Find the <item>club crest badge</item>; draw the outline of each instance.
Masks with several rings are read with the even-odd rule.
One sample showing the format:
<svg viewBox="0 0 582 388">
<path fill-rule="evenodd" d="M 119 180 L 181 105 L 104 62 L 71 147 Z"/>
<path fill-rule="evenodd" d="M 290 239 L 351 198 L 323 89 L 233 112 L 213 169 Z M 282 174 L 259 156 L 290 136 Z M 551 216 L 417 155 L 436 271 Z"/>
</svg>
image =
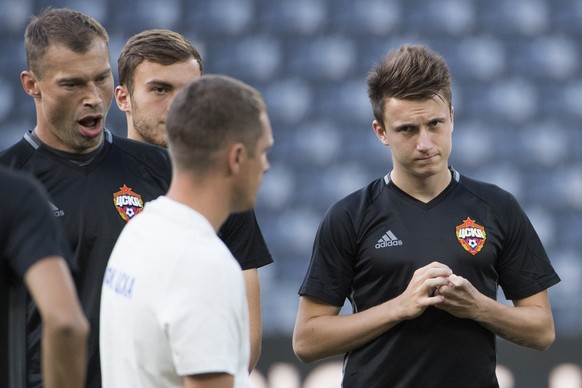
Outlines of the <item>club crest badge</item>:
<svg viewBox="0 0 582 388">
<path fill-rule="evenodd" d="M 484 227 L 475 223 L 476 222 L 468 217 L 463 222 L 463 224 L 456 226 L 456 235 L 459 242 L 463 247 L 466 250 L 473 255 L 476 255 L 482 248 L 486 240 L 486 233 Z"/>
<path fill-rule="evenodd" d="M 142 199 L 140 195 L 132 191 L 132 189 L 128 187 L 124 184 L 120 189 L 120 191 L 113 193 L 113 202 L 117 210 L 120 215 L 126 222 L 128 221 L 143 210 L 143 203 Z"/>
</svg>

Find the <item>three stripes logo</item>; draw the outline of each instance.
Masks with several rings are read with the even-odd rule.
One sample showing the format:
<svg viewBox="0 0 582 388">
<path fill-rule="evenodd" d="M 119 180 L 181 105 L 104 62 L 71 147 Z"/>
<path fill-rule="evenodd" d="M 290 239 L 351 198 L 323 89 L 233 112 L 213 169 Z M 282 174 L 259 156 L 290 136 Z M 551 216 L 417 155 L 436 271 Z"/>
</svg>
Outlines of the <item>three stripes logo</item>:
<svg viewBox="0 0 582 388">
<path fill-rule="evenodd" d="M 403 244 L 402 240 L 398 239 L 391 230 L 389 230 L 380 238 L 375 246 L 376 249 L 386 248 L 387 247 L 398 246 L 403 245 Z"/>
</svg>

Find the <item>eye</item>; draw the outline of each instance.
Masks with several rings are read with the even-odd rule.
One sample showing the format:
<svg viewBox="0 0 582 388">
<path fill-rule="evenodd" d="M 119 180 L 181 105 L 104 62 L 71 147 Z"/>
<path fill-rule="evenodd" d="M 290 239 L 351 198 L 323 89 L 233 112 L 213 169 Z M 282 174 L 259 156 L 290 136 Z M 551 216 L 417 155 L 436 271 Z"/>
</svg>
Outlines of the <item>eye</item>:
<svg viewBox="0 0 582 388">
<path fill-rule="evenodd" d="M 153 86 L 151 89 L 152 92 L 156 94 L 166 94 L 170 92 L 170 88 L 166 86 Z"/>
<path fill-rule="evenodd" d="M 80 82 L 74 81 L 66 81 L 61 83 L 61 86 L 65 88 L 74 88 L 79 86 L 80 84 Z"/>
<path fill-rule="evenodd" d="M 432 120 L 434 121 L 429 122 L 429 127 L 437 127 L 440 123 L 440 121 L 436 120 Z"/>
<path fill-rule="evenodd" d="M 95 80 L 94 79 L 95 84 L 102 85 L 107 83 L 112 77 L 112 73 L 109 71 L 105 71 L 100 74 L 96 75 Z"/>
</svg>

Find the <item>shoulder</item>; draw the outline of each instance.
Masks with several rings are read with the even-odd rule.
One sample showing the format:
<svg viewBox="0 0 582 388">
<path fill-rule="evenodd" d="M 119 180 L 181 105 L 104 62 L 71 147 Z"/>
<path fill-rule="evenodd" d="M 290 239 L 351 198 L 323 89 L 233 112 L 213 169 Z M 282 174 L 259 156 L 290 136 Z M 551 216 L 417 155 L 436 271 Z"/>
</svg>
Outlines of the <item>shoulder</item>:
<svg viewBox="0 0 582 388">
<path fill-rule="evenodd" d="M 0 197 L 6 199 L 5 203 L 11 199 L 18 199 L 22 201 L 28 198 L 32 194 L 37 199 L 46 199 L 46 192 L 42 185 L 33 177 L 19 170 L 11 170 L 3 166 L 0 169 Z"/>
<path fill-rule="evenodd" d="M 18 168 L 25 164 L 27 160 L 31 157 L 34 152 L 34 148 L 27 142 L 22 137 L 22 139 L 8 148 L 0 152 L 0 164 Z"/>
<path fill-rule="evenodd" d="M 381 194 L 387 187 L 383 179 L 377 179 L 366 186 L 346 196 L 333 204 L 326 212 L 323 219 L 320 224 L 316 238 L 321 238 L 329 235 L 344 236 L 355 236 L 365 222 L 366 216 L 374 206 Z"/>
<path fill-rule="evenodd" d="M 143 177 L 149 177 L 164 183 L 165 186 L 169 184 L 172 168 L 170 158 L 167 150 L 161 147 L 129 139 L 116 135 L 112 135 L 110 139 L 111 143 L 111 149 L 108 157 L 110 161 L 112 160 L 138 172 Z"/>
<path fill-rule="evenodd" d="M 361 217 L 370 206 L 375 202 L 386 187 L 386 184 L 382 178 L 375 180 L 368 185 L 360 189 L 349 194 L 332 205 L 328 210 L 325 217 L 345 217 L 356 218 Z"/>
<path fill-rule="evenodd" d="M 158 159 L 161 161 L 169 161 L 169 155 L 166 149 L 162 147 L 126 138 L 115 134 L 111 134 L 111 142 L 114 147 L 138 159 L 145 159 L 149 160 L 154 159 Z"/>
<path fill-rule="evenodd" d="M 496 204 L 498 205 L 516 202 L 515 197 L 509 192 L 494 184 L 485 182 L 467 177 L 462 174 L 459 181 L 460 186 L 466 191 L 485 202 L 491 204 Z"/>
<path fill-rule="evenodd" d="M 227 289 L 232 287 L 237 288 L 241 286 L 242 282 L 242 272 L 240 266 L 232 254 L 222 241 L 214 233 L 212 236 L 205 233 L 203 235 L 184 243 L 183 249 L 178 250 L 176 259 L 179 264 L 174 267 L 181 272 L 173 275 L 176 278 L 185 276 L 184 281 L 191 282 L 193 281 L 199 284 L 204 284 L 208 287 L 223 289 Z"/>
<path fill-rule="evenodd" d="M 52 213 L 48 203 L 48 197 L 44 188 L 34 178 L 19 171 L 9 171 L 3 167 L 0 170 L 0 218 L 0 256 L 7 255 L 14 269 L 22 275 L 30 265 L 43 258 L 53 255 L 64 256 L 67 249 L 65 245 L 60 227 Z"/>
</svg>

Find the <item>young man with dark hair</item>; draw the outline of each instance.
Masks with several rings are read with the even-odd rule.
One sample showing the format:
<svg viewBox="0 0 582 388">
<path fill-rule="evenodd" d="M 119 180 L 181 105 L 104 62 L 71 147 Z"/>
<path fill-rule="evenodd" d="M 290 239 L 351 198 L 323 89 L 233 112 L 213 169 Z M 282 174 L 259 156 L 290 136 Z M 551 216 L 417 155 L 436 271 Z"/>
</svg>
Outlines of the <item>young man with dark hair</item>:
<svg viewBox="0 0 582 388">
<path fill-rule="evenodd" d="M 334 204 L 327 213 L 318 231 L 308 272 L 299 292 L 301 296 L 293 340 L 294 351 L 302 361 L 308 362 L 345 352 L 343 387 L 497 387 L 495 335 L 520 345 L 540 350 L 546 349 L 554 341 L 555 333 L 547 289 L 560 281 L 531 223 L 514 197 L 497 186 L 465 177 L 449 166 L 454 116 L 449 68 L 441 56 L 422 45 L 405 45 L 393 51 L 369 73 L 368 90 L 375 118 L 372 127 L 380 142 L 392 151 L 392 170 L 385 176 Z M 346 298 L 351 302 L 354 314 L 338 315 Z M 499 285 L 513 306 L 495 301 Z"/>
<path fill-rule="evenodd" d="M 191 81 L 200 78 L 204 72 L 203 62 L 199 53 L 183 35 L 167 29 L 154 29 L 141 32 L 129 38 L 122 50 L 118 60 L 118 68 L 120 83 L 115 89 L 116 104 L 126 114 L 128 138 L 166 147 L 166 115 L 172 100 L 178 91 Z M 260 291 L 260 284 L 257 269 L 272 262 L 272 258 L 261 232 L 253 210 L 231 215 L 219 230 L 219 235 L 229 248 L 243 269 L 250 315 L 251 345 L 251 354 L 249 370 L 253 369 L 259 358 L 261 350 L 262 330 Z M 208 162 L 200 159 L 200 163 Z"/>
</svg>

